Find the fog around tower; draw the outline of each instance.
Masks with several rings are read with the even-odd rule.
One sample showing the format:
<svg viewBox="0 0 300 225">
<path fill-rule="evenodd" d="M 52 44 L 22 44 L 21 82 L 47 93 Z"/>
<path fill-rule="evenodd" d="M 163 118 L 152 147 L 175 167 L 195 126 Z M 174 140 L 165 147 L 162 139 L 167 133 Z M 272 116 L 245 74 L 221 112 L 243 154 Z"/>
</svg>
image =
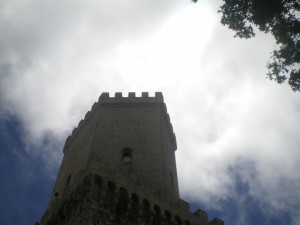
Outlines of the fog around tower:
<svg viewBox="0 0 300 225">
<path fill-rule="evenodd" d="M 225 224 L 299 224 L 300 191 L 300 155 L 299 151 L 300 129 L 297 121 L 300 115 L 299 93 L 292 93 L 287 85 L 278 85 L 264 78 L 266 71 L 265 64 L 275 43 L 272 37 L 258 33 L 256 39 L 246 40 L 234 39 L 232 32 L 220 25 L 217 12 L 220 1 L 203 0 L 196 5 L 189 1 L 170 0 L 118 1 L 71 1 L 63 0 L 58 2 L 29 0 L 23 1 L 5 0 L 0 3 L 0 114 L 1 120 L 0 133 L 3 140 L 14 138 L 22 141 L 10 150 L 17 163 L 8 169 L 2 165 L 1 171 L 23 171 L 9 186 L 29 184 L 38 175 L 34 172 L 39 169 L 46 178 L 53 182 L 62 157 L 62 150 L 65 138 L 69 135 L 102 92 L 110 92 L 113 98 L 115 92 L 136 92 L 149 91 L 152 96 L 156 90 L 163 92 L 177 139 L 178 148 L 176 155 L 181 197 L 191 202 L 193 207 L 200 207 L 224 219 Z M 6 218 L 13 214 L 8 207 L 1 207 L 0 214 Z M 8 137 L 8 124 L 15 128 L 17 136 Z M 30 160 L 42 160 L 37 169 Z M 2 193 L 10 194 L 8 189 L 3 189 Z M 42 190 L 44 186 L 37 186 L 35 190 Z M 24 152 L 33 158 L 24 158 Z"/>
</svg>

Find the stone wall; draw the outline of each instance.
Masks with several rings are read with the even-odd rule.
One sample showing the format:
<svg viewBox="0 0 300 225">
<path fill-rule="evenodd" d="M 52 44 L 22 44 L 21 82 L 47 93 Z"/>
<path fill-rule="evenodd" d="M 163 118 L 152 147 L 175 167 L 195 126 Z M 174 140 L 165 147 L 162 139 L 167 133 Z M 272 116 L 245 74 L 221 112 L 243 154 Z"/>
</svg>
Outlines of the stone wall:
<svg viewBox="0 0 300 225">
<path fill-rule="evenodd" d="M 179 195 L 175 157 L 176 141 L 169 115 L 161 92 L 156 93 L 154 97 L 149 97 L 148 93 L 143 92 L 141 97 L 136 97 L 134 93 L 129 93 L 128 97 L 123 97 L 121 93 L 116 93 L 114 97 L 110 97 L 108 93 L 103 93 L 85 116 L 67 139 L 63 150 L 64 156 L 49 204 L 48 209 L 40 221 L 42 225 L 124 224 L 167 225 L 206 225 L 211 224 L 222 225 L 223 221 L 216 218 L 209 224 L 206 213 L 200 209 L 193 213 L 189 212 L 189 204 L 180 199 Z"/>
<path fill-rule="evenodd" d="M 206 212 L 198 209 L 195 213 L 191 213 L 186 204 L 182 209 L 182 204 L 179 203 L 172 206 L 160 205 L 159 202 L 144 198 L 135 193 L 129 193 L 126 188 L 117 186 L 114 182 L 104 180 L 100 175 L 87 175 L 83 180 L 81 184 L 75 188 L 73 192 L 65 193 L 65 197 L 58 202 L 53 212 L 46 212 L 41 221 L 40 225 L 99 225 L 110 224 L 123 225 L 127 224 L 148 225 L 222 225 L 225 223 L 221 220 L 216 218 L 209 223 Z"/>
<path fill-rule="evenodd" d="M 167 110 L 161 93 L 156 93 L 154 97 L 149 97 L 148 93 L 143 92 L 141 97 L 136 97 L 134 93 L 129 93 L 128 97 L 123 97 L 121 93 L 116 93 L 114 97 L 110 97 L 108 93 L 102 93 L 97 103 L 92 106 L 91 111 L 87 112 L 83 120 L 79 122 L 78 126 L 67 139 L 63 150 L 64 156 L 51 198 L 50 205 L 51 207 L 55 199 L 55 195 L 62 195 L 67 182 L 71 188 L 77 185 L 77 181 L 83 172 L 87 172 L 100 175 L 107 178 L 114 178 L 113 181 L 117 183 L 127 183 L 139 188 L 146 192 L 151 192 L 155 195 L 160 195 L 165 196 L 166 201 L 174 202 L 178 200 L 179 194 L 175 158 L 176 140 Z M 132 158 L 131 162 L 122 162 L 121 157 L 123 149 L 130 149 Z"/>
</svg>

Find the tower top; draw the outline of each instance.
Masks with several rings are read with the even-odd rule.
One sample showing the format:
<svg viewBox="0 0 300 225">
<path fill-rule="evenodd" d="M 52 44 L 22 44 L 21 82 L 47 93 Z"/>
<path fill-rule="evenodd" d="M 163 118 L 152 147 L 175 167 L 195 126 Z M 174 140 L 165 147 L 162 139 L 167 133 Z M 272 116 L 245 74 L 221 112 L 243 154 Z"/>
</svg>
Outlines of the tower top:
<svg viewBox="0 0 300 225">
<path fill-rule="evenodd" d="M 72 134 L 67 138 L 66 143 L 68 143 L 75 137 L 79 130 L 86 122 L 91 116 L 91 115 L 95 113 L 99 107 L 105 107 L 106 104 L 115 104 L 121 107 L 131 107 L 134 105 L 138 106 L 140 104 L 144 106 L 146 104 L 150 104 L 147 106 L 153 106 L 160 105 L 160 109 L 162 110 L 162 114 L 164 119 L 166 123 L 167 128 L 171 136 L 172 147 L 174 151 L 177 149 L 176 137 L 174 133 L 172 124 L 170 120 L 169 113 L 168 115 L 166 104 L 165 105 L 162 92 L 156 92 L 154 97 L 149 96 L 149 92 L 142 92 L 142 97 L 137 97 L 135 92 L 129 92 L 127 97 L 123 96 L 122 92 L 115 92 L 115 96 L 111 98 L 108 92 L 103 92 L 100 96 L 97 102 L 94 103 L 90 111 L 87 112 L 83 120 L 80 121 L 77 127 L 73 129 Z M 68 149 L 64 148 L 64 152 Z"/>
<path fill-rule="evenodd" d="M 122 93 L 121 92 L 117 92 L 115 93 L 115 97 L 110 97 L 108 92 L 105 92 L 101 94 L 98 101 L 100 103 L 164 103 L 164 99 L 162 93 L 163 92 L 155 92 L 155 96 L 154 97 L 150 97 L 148 92 L 142 92 L 142 96 L 140 97 L 136 97 L 136 93 L 134 92 L 130 92 L 128 93 L 128 97 L 123 97 Z"/>
</svg>

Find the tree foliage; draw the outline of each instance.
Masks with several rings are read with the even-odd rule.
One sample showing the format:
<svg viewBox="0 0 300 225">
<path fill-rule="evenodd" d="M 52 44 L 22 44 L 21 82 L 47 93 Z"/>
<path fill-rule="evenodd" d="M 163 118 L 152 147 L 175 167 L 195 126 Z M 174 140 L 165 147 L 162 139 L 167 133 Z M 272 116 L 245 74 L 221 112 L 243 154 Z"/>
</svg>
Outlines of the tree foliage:
<svg viewBox="0 0 300 225">
<path fill-rule="evenodd" d="M 246 38 L 246 39 L 254 37 L 255 33 L 253 27 L 257 27 L 261 31 L 267 33 L 271 33 L 275 38 L 277 45 L 273 51 L 270 59 L 267 63 L 268 72 L 267 73 L 267 77 L 281 84 L 288 78 L 288 82 L 293 91 L 300 91 L 300 0 L 223 0 L 223 4 L 218 12 L 222 14 L 221 21 L 222 25 L 227 26 L 236 32 L 235 37 Z"/>
</svg>

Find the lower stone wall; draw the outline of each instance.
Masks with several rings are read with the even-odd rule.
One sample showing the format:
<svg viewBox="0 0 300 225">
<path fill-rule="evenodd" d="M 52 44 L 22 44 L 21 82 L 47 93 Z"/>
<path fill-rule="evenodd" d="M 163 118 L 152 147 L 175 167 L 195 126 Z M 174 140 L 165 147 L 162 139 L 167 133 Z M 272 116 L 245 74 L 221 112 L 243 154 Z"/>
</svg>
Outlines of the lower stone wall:
<svg viewBox="0 0 300 225">
<path fill-rule="evenodd" d="M 56 206 L 51 211 L 44 214 L 39 225 L 121 225 L 133 224 L 144 225 L 224 225 L 223 221 L 217 218 L 208 223 L 206 213 L 201 214 L 197 213 L 193 214 L 186 210 L 182 210 L 175 205 L 167 207 L 163 204 L 161 205 L 151 199 L 146 199 L 140 196 L 136 193 L 130 193 L 123 187 L 117 187 L 112 181 L 105 181 L 98 175 L 87 175 L 84 179 L 77 187 L 63 199 L 59 199 Z"/>
</svg>

